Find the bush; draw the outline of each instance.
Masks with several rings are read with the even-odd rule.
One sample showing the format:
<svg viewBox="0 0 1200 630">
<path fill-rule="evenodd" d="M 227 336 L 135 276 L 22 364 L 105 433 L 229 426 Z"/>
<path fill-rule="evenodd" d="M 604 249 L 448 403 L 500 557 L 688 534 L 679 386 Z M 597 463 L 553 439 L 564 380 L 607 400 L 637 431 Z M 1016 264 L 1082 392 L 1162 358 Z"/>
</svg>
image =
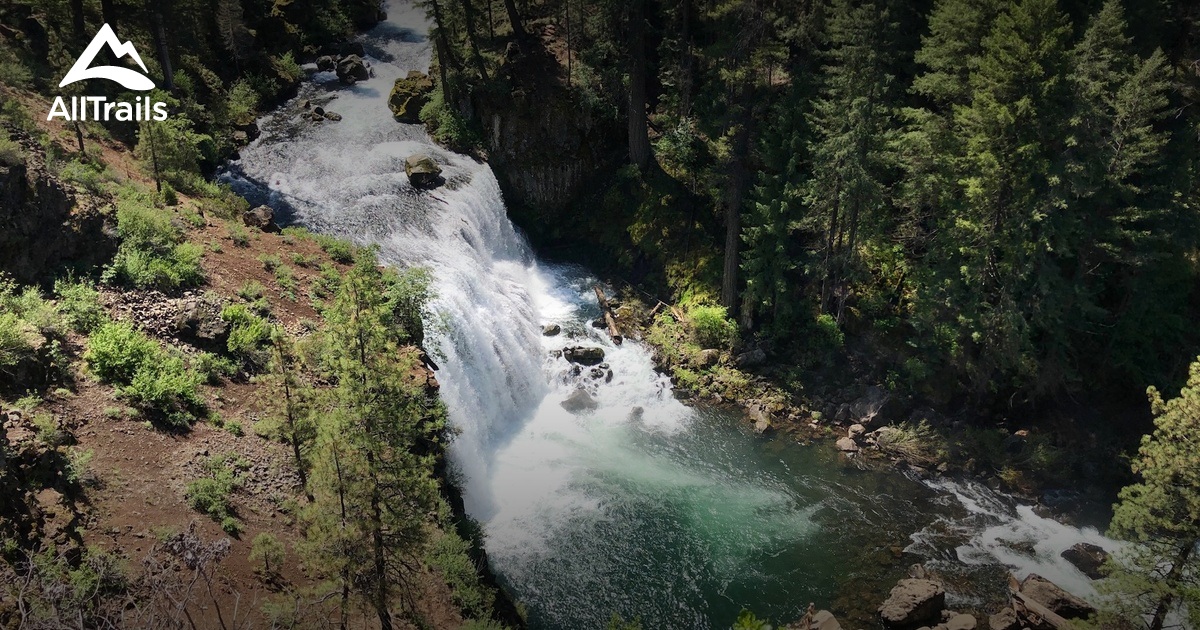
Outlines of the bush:
<svg viewBox="0 0 1200 630">
<path fill-rule="evenodd" d="M 282 264 L 281 258 L 277 255 L 262 254 L 257 258 L 267 272 L 272 272 L 279 268 Z"/>
<path fill-rule="evenodd" d="M 255 121 L 259 100 L 259 96 L 252 86 L 246 80 L 238 80 L 232 86 L 224 102 L 227 109 L 227 119 L 235 126 L 246 125 Z"/>
<path fill-rule="evenodd" d="M 117 215 L 118 231 L 121 243 L 116 256 L 104 276 L 106 281 L 118 280 L 138 288 L 154 288 L 168 290 L 201 284 L 205 279 L 200 263 L 204 252 L 201 246 L 184 242 L 182 231 L 173 224 L 169 214 L 136 202 L 126 201 L 119 207 Z"/>
<path fill-rule="evenodd" d="M 419 116 L 422 122 L 430 129 L 430 133 L 436 142 L 456 151 L 468 152 L 481 144 L 480 134 L 475 130 L 468 119 L 460 114 L 454 107 L 450 107 L 445 104 L 442 90 L 438 89 L 431 96 L 430 100 L 421 110 Z"/>
<path fill-rule="evenodd" d="M 192 508 L 205 514 L 220 524 L 225 532 L 236 537 L 240 532 L 241 525 L 234 513 L 230 497 L 243 484 L 243 477 L 239 472 L 245 468 L 244 464 L 229 456 L 210 458 L 205 464 L 209 476 L 194 480 L 187 484 L 186 497 L 189 504 Z"/>
<path fill-rule="evenodd" d="M 60 177 L 64 180 L 78 185 L 92 194 L 104 194 L 107 188 L 107 184 L 117 182 L 119 178 L 102 163 L 97 161 L 85 163 L 75 159 L 62 166 L 59 172 Z"/>
<path fill-rule="evenodd" d="M 87 349 L 83 357 L 90 371 L 102 381 L 124 385 L 131 383 L 141 367 L 148 362 L 158 357 L 161 351 L 157 343 L 150 339 L 127 323 L 121 322 L 109 322 L 98 327 L 88 341 Z"/>
<path fill-rule="evenodd" d="M 25 152 L 21 145 L 9 138 L 6 133 L 0 136 L 0 164 L 9 165 L 16 165 L 23 164 L 25 160 Z"/>
<path fill-rule="evenodd" d="M 15 313 L 5 312 L 0 314 L 0 372 L 10 373 L 20 363 L 35 356 L 36 351 L 35 344 L 41 340 L 32 327 L 21 319 Z"/>
<path fill-rule="evenodd" d="M 70 328 L 81 334 L 87 334 L 94 330 L 108 319 L 106 313 L 99 303 L 99 293 L 90 281 L 72 281 L 68 279 L 60 279 L 55 282 L 54 290 L 58 300 L 58 309 Z"/>
<path fill-rule="evenodd" d="M 185 428 L 190 426 L 195 416 L 193 412 L 203 408 L 204 404 L 196 389 L 201 377 L 185 368 L 183 360 L 178 357 L 168 356 L 163 353 L 146 363 L 137 371 L 129 385 L 121 390 L 122 395 L 130 399 L 139 406 L 161 413 L 170 427 Z"/>
<path fill-rule="evenodd" d="M 264 532 L 257 535 L 252 542 L 252 549 L 249 555 L 249 561 L 256 565 L 256 569 L 260 574 L 269 579 L 274 579 L 278 577 L 286 556 L 286 551 L 284 546 L 276 537 L 269 533 Z"/>
<path fill-rule="evenodd" d="M 263 297 L 266 288 L 262 284 L 255 280 L 251 280 L 240 287 L 237 291 L 237 295 L 242 299 L 248 302 L 253 302 Z"/>
<path fill-rule="evenodd" d="M 471 544 L 450 529 L 432 545 L 426 556 L 426 562 L 440 572 L 447 585 L 451 587 L 453 599 L 467 617 L 486 617 L 490 615 L 494 600 L 494 593 L 488 588 L 480 583 L 476 567 L 469 554 Z"/>
<path fill-rule="evenodd" d="M 221 315 L 222 319 L 231 324 L 227 347 L 230 352 L 239 357 L 247 364 L 254 367 L 261 367 L 266 365 L 268 358 L 264 346 L 271 336 L 272 326 L 268 321 L 251 312 L 247 305 L 235 304 L 224 308 Z"/>
<path fill-rule="evenodd" d="M 89 340 L 84 359 L 90 371 L 103 381 L 120 386 L 120 394 L 142 408 L 160 414 L 171 427 L 183 428 L 190 425 L 196 411 L 203 409 L 204 404 L 196 389 L 201 379 L 197 373 L 186 369 L 181 358 L 167 354 L 156 342 L 126 323 L 110 322 L 99 327 Z"/>
<path fill-rule="evenodd" d="M 345 240 L 330 236 L 317 234 L 314 238 L 323 251 L 324 251 L 336 262 L 346 264 L 350 264 L 354 262 L 355 254 L 355 248 L 351 243 Z"/>
<path fill-rule="evenodd" d="M 286 294 L 293 300 L 295 300 L 295 292 L 298 287 L 297 278 L 293 269 L 285 264 L 275 269 L 275 276 L 276 282 L 282 292 Z"/>
<path fill-rule="evenodd" d="M 737 325 L 728 318 L 726 308 L 718 306 L 697 306 L 690 309 L 689 316 L 693 336 L 696 342 L 704 348 L 722 348 L 731 346 L 737 335 Z"/>
</svg>

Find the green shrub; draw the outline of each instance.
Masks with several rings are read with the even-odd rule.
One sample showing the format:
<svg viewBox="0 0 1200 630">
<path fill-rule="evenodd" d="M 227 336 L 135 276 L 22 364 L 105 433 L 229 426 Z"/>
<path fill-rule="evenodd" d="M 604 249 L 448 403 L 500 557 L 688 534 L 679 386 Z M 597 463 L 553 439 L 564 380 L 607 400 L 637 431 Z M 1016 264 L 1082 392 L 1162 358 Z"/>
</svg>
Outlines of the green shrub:
<svg viewBox="0 0 1200 630">
<path fill-rule="evenodd" d="M 44 298 L 36 287 L 30 286 L 20 289 L 14 281 L 0 274 L 0 313 L 13 313 L 40 334 L 51 337 L 61 336 L 65 327 L 65 323 L 55 304 Z"/>
<path fill-rule="evenodd" d="M 228 220 L 240 220 L 244 212 L 250 208 L 249 203 L 225 184 L 210 184 L 201 191 L 203 195 L 200 204 L 206 214 Z"/>
<path fill-rule="evenodd" d="M 263 345 L 269 341 L 272 331 L 272 326 L 267 320 L 252 313 L 246 305 L 234 304 L 224 308 L 221 315 L 222 319 L 231 324 L 227 347 L 230 352 L 239 357 L 247 364 L 254 367 L 265 367 L 268 357 Z"/>
<path fill-rule="evenodd" d="M 336 262 L 346 264 L 350 264 L 354 262 L 355 252 L 355 247 L 348 241 L 327 235 L 315 234 L 314 238 L 323 251 L 324 251 Z"/>
<path fill-rule="evenodd" d="M 263 297 L 266 288 L 259 282 L 255 280 L 250 280 L 238 289 L 237 294 L 240 298 L 248 302 L 253 302 Z"/>
<path fill-rule="evenodd" d="M 46 447 L 53 449 L 65 445 L 71 440 L 71 436 L 62 426 L 57 417 L 49 413 L 42 412 L 35 414 L 32 418 L 32 423 L 36 431 L 37 440 Z"/>
<path fill-rule="evenodd" d="M 91 193 L 99 195 L 107 192 L 108 184 L 117 182 L 119 177 L 100 161 L 82 162 L 77 159 L 73 159 L 61 167 L 59 175 L 63 180 L 76 184 Z"/>
<path fill-rule="evenodd" d="M 234 536 L 240 533 L 241 525 L 234 513 L 231 501 L 231 494 L 242 486 L 244 479 L 241 471 L 245 469 L 243 463 L 227 455 L 209 459 L 205 464 L 208 476 L 191 481 L 187 484 L 186 497 L 189 504 L 192 508 L 205 514 L 221 525 L 223 530 Z"/>
<path fill-rule="evenodd" d="M 13 313 L 4 311 L 0 316 L 0 372 L 11 373 L 12 369 L 22 362 L 35 356 L 36 350 L 35 343 L 40 343 L 40 339 L 33 327 Z"/>
<path fill-rule="evenodd" d="M 260 97 L 247 80 L 238 80 L 233 84 L 224 100 L 228 120 L 235 126 L 246 125 L 255 121 Z"/>
<path fill-rule="evenodd" d="M 231 240 L 235 246 L 245 248 L 249 246 L 249 236 L 246 230 L 239 224 L 230 222 L 229 227 L 229 233 Z"/>
<path fill-rule="evenodd" d="M 244 429 L 240 421 L 230 421 L 225 423 L 224 427 L 228 432 L 236 437 L 240 437 L 244 436 Z"/>
<path fill-rule="evenodd" d="M 282 292 L 286 294 L 293 300 L 295 300 L 295 292 L 298 287 L 297 278 L 293 269 L 286 265 L 281 265 L 275 271 L 275 276 L 276 282 Z"/>
<path fill-rule="evenodd" d="M 466 152 L 481 145 L 481 136 L 468 119 L 458 112 L 456 108 L 447 106 L 444 101 L 443 92 L 439 89 L 432 94 L 428 103 L 421 109 L 419 116 L 422 122 L 430 129 L 430 133 L 436 142 L 454 150 Z"/>
<path fill-rule="evenodd" d="M 288 51 L 279 57 L 272 57 L 271 62 L 272 66 L 279 75 L 290 83 L 294 83 L 304 78 L 305 74 L 300 64 L 296 61 L 292 52 Z"/>
<path fill-rule="evenodd" d="M 179 202 L 177 193 L 174 187 L 168 182 L 162 184 L 160 195 L 162 203 L 166 206 L 176 206 Z"/>
<path fill-rule="evenodd" d="M 204 408 L 204 404 L 197 391 L 200 378 L 197 374 L 186 369 L 182 358 L 160 354 L 152 361 L 146 362 L 135 374 L 130 384 L 121 390 L 122 395 L 130 399 L 137 405 L 161 413 L 168 425 L 175 428 L 185 428 L 190 426 L 195 416 L 194 411 Z"/>
<path fill-rule="evenodd" d="M 54 290 L 58 300 L 57 308 L 70 328 L 82 334 L 90 333 L 107 320 L 107 314 L 99 303 L 99 293 L 90 281 L 72 281 L 68 279 L 60 279 L 55 282 Z"/>
<path fill-rule="evenodd" d="M 7 133 L 0 133 L 0 164 L 9 165 L 16 165 L 23 164 L 26 157 L 24 149 L 19 144 L 8 137 Z"/>
<path fill-rule="evenodd" d="M 272 272 L 279 268 L 282 264 L 282 259 L 277 255 L 263 254 L 257 257 L 259 261 L 267 272 Z"/>
<path fill-rule="evenodd" d="M 253 539 L 251 552 L 249 556 L 249 561 L 256 566 L 256 570 L 262 575 L 270 579 L 274 579 L 278 577 L 286 556 L 286 550 L 283 544 L 272 534 L 264 532 L 259 534 Z"/>
<path fill-rule="evenodd" d="M 75 484 L 84 484 L 94 481 L 95 476 L 90 466 L 91 461 L 94 456 L 94 451 L 90 449 L 71 448 L 68 452 L 67 463 L 64 471 L 64 475 L 68 483 Z"/>
<path fill-rule="evenodd" d="M 87 348 L 83 358 L 90 371 L 102 381 L 123 385 L 131 383 L 139 369 L 149 361 L 158 357 L 161 351 L 157 343 L 125 322 L 108 322 L 97 328 L 88 341 Z"/>
<path fill-rule="evenodd" d="M 490 615 L 494 600 L 494 592 L 480 583 L 476 567 L 469 554 L 471 544 L 451 529 L 433 543 L 426 556 L 426 562 L 440 572 L 447 585 L 451 587 L 452 597 L 466 617 L 486 617 Z"/>
<path fill-rule="evenodd" d="M 212 385 L 218 385 L 222 378 L 228 378 L 234 376 L 238 370 L 237 365 L 229 359 L 209 352 L 202 352 L 193 359 L 191 365 L 192 370 L 200 376 L 206 382 Z"/>
<path fill-rule="evenodd" d="M 154 288 L 166 290 L 199 285 L 205 280 L 200 263 L 204 253 L 202 246 L 184 242 L 182 231 L 172 223 L 170 214 L 133 201 L 124 201 L 117 210 L 117 228 L 121 243 L 116 256 L 104 275 L 106 281 L 120 281 L 138 288 Z"/>
<path fill-rule="evenodd" d="M 719 348 L 730 347 L 737 336 L 737 325 L 729 319 L 725 308 L 718 306 L 696 306 L 691 309 L 688 314 L 692 329 L 693 336 L 696 342 L 704 348 Z"/>
</svg>

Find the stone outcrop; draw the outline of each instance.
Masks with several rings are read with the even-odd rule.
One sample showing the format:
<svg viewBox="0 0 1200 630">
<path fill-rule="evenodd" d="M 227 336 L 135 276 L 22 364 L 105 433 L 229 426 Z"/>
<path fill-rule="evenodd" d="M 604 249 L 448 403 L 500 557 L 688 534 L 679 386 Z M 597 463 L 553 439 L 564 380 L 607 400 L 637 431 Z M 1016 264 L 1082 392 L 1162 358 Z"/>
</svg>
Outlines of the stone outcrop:
<svg viewBox="0 0 1200 630">
<path fill-rule="evenodd" d="M 340 81 L 346 85 L 353 85 L 359 81 L 364 81 L 370 78 L 370 73 L 364 60 L 358 55 L 351 54 L 342 58 L 337 62 L 336 69 L 336 73 Z"/>
<path fill-rule="evenodd" d="M 559 335 L 562 331 L 561 326 L 557 324 L 551 323 L 543 326 L 542 332 L 543 336 L 551 337 Z"/>
<path fill-rule="evenodd" d="M 945 591 L 941 584 L 932 580 L 907 578 L 900 580 L 878 610 L 881 620 L 887 628 L 901 629 L 916 628 L 922 626 L 930 626 L 940 621 L 942 612 L 945 607 Z"/>
<path fill-rule="evenodd" d="M 389 96 L 388 104 L 396 121 L 406 123 L 415 124 L 420 122 L 420 111 L 428 102 L 428 95 L 434 90 L 434 85 L 430 77 L 423 72 L 412 71 L 404 78 L 397 79 Z"/>
<path fill-rule="evenodd" d="M 574 392 L 565 400 L 559 404 L 569 412 L 575 414 L 579 414 L 594 410 L 598 408 L 599 404 L 586 390 L 579 388 Z"/>
<path fill-rule="evenodd" d="M 281 230 L 274 221 L 274 209 L 264 205 L 248 210 L 243 213 L 242 219 L 245 226 L 258 229 L 264 232 L 278 232 Z"/>
<path fill-rule="evenodd" d="M 67 263 L 78 263 L 82 266 L 100 265 L 112 258 L 116 248 L 115 228 L 111 219 L 110 202 L 57 178 L 47 169 L 44 148 L 28 134 L 0 125 L 0 133 L 21 145 L 24 159 L 13 159 L 11 163 L 0 161 L 0 270 L 25 283 L 35 282 L 45 273 Z"/>
<path fill-rule="evenodd" d="M 1105 577 L 1103 568 L 1110 555 L 1107 551 L 1100 547 L 1089 543 L 1077 543 L 1070 548 L 1062 552 L 1061 556 L 1077 568 L 1091 579 L 1096 580 Z"/>
<path fill-rule="evenodd" d="M 405 172 L 412 185 L 417 188 L 428 188 L 438 185 L 441 181 L 442 170 L 431 157 L 424 155 L 412 155 L 405 160 Z"/>
<path fill-rule="evenodd" d="M 569 362 L 581 365 L 590 366 L 594 366 L 598 365 L 604 361 L 605 355 L 603 348 L 591 346 L 575 346 L 563 349 L 563 355 Z"/>
</svg>

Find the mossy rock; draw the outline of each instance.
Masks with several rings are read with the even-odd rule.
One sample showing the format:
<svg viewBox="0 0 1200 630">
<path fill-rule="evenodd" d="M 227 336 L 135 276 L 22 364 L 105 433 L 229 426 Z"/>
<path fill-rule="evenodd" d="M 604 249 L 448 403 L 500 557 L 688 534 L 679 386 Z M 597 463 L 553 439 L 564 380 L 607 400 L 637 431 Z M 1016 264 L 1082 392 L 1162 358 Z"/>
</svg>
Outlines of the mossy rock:
<svg viewBox="0 0 1200 630">
<path fill-rule="evenodd" d="M 430 77 L 424 73 L 417 71 L 411 71 L 406 78 L 397 79 L 389 97 L 389 106 L 396 120 L 405 123 L 415 124 L 420 122 L 419 117 L 420 111 L 428 101 L 428 95 L 432 92 L 434 85 Z"/>
</svg>

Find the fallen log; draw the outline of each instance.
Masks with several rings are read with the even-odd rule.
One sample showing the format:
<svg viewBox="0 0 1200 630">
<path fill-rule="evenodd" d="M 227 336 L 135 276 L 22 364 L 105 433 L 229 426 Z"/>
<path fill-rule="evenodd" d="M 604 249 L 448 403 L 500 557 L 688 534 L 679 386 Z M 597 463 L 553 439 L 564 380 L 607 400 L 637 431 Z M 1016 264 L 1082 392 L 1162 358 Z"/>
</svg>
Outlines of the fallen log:
<svg viewBox="0 0 1200 630">
<path fill-rule="evenodd" d="M 608 302 L 607 298 L 599 285 L 594 285 L 593 289 L 596 295 L 602 311 L 604 320 L 611 338 L 616 345 L 621 345 L 623 341 L 623 336 L 620 332 L 616 319 Z"/>
<path fill-rule="evenodd" d="M 1047 625 L 1059 630 L 1071 630 L 1075 627 L 1071 622 L 1055 613 L 1042 604 L 1015 589 L 1011 589 L 1014 607 L 1018 618 L 1023 620 L 1025 626 L 1032 627 Z"/>
</svg>

